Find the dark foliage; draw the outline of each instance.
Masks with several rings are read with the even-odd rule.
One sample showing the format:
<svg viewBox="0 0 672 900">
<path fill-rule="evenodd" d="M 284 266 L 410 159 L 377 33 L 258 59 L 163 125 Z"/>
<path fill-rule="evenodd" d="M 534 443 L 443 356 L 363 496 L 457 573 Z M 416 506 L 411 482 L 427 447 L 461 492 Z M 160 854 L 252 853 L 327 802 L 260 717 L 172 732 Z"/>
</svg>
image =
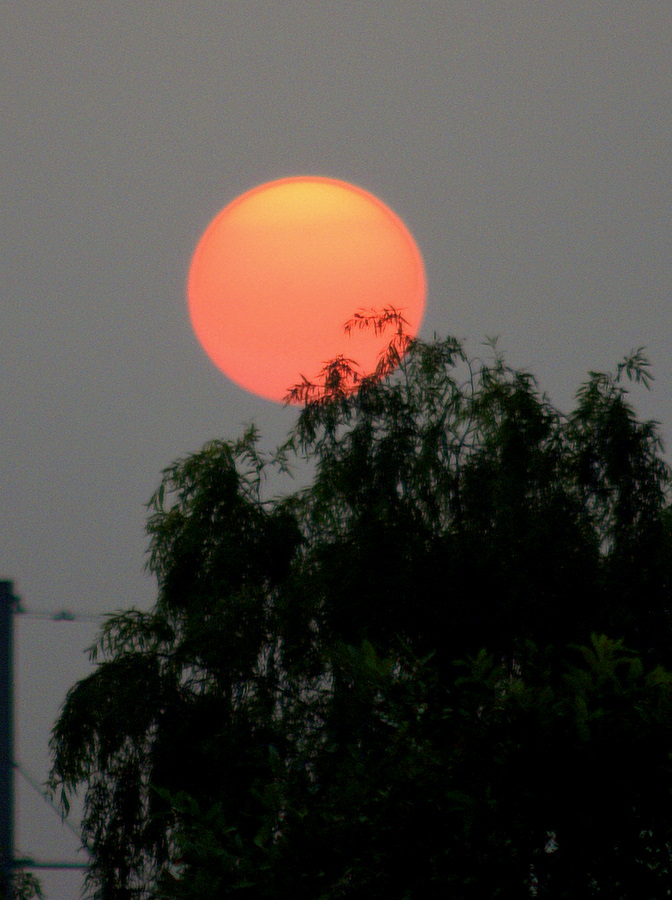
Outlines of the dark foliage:
<svg viewBox="0 0 672 900">
<path fill-rule="evenodd" d="M 638 350 L 611 374 L 591 373 L 568 416 L 554 408 L 529 373 L 510 369 L 492 345 L 490 361 L 469 359 L 454 338 L 428 344 L 404 338 L 402 317 L 388 309 L 381 317 L 359 314 L 349 327 L 394 327 L 393 341 L 376 374 L 363 377 L 343 358 L 326 367 L 322 385 L 299 384 L 293 395 L 306 403 L 287 442 L 270 460 L 262 457 L 253 428 L 236 442 L 214 442 L 168 469 L 149 507 L 150 567 L 159 582 L 159 600 L 150 612 L 127 611 L 110 617 L 92 654 L 102 656 L 95 672 L 72 688 L 53 733 L 53 782 L 64 798 L 83 784 L 86 792 L 85 838 L 92 854 L 91 880 L 99 900 L 142 898 L 293 900 L 565 897 L 660 898 L 671 894 L 672 787 L 672 516 L 667 495 L 669 476 L 654 423 L 638 421 L 628 401 L 625 379 L 649 383 L 648 364 Z M 316 466 L 312 485 L 280 500 L 265 499 L 266 475 L 304 457 Z"/>
</svg>

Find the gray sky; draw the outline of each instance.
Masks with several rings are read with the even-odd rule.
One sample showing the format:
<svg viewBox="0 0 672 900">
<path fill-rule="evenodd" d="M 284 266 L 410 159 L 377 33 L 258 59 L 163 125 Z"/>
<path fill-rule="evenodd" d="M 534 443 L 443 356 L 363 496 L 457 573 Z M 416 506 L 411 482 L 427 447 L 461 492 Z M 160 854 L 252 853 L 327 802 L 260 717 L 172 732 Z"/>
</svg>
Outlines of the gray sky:
<svg viewBox="0 0 672 900">
<path fill-rule="evenodd" d="M 654 392 L 639 405 L 643 413 L 672 425 L 671 287 L 672 2 L 628 0 L 506 0 L 408 0 L 177 0 L 92 3 L 86 0 L 7 0 L 0 11 L 1 214 L 0 499 L 4 513 L 0 544 L 0 577 L 12 579 L 27 608 L 37 612 L 66 608 L 86 614 L 151 603 L 155 587 L 143 571 L 145 505 L 164 466 L 214 437 L 235 437 L 253 419 L 271 445 L 282 438 L 295 413 L 245 393 L 214 369 L 189 329 L 184 290 L 190 255 L 207 223 L 230 199 L 262 182 L 295 174 L 319 174 L 351 181 L 378 195 L 404 219 L 424 254 L 430 291 L 423 335 L 455 333 L 476 353 L 484 336 L 498 334 L 511 362 L 532 368 L 557 404 L 566 409 L 586 370 L 612 366 L 632 347 L 646 345 L 655 366 Z M 39 781 L 45 777 L 48 730 L 68 686 L 87 671 L 82 649 L 92 641 L 95 626 L 23 619 L 18 627 L 18 740 L 20 760 Z M 74 846 L 49 810 L 42 810 L 21 785 L 19 849 L 36 857 L 73 858 Z M 72 900 L 78 875 L 44 877 L 48 900 Z"/>
</svg>

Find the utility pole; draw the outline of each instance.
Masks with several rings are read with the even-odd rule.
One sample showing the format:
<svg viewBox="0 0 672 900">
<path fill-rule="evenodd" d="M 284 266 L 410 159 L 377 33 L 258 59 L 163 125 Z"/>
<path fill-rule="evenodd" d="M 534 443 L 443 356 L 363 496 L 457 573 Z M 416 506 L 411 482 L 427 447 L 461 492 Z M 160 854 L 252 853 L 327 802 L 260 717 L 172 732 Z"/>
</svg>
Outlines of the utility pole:
<svg viewBox="0 0 672 900">
<path fill-rule="evenodd" d="M 0 581 L 0 898 L 11 898 L 14 857 L 14 805 L 13 702 L 13 621 L 16 599 L 13 594 L 13 583 L 9 581 Z"/>
</svg>

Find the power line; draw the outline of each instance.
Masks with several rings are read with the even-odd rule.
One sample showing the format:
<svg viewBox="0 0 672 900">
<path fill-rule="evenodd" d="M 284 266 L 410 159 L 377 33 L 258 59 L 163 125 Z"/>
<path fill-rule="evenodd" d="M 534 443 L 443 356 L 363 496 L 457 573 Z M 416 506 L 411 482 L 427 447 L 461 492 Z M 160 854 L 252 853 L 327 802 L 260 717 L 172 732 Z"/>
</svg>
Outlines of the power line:
<svg viewBox="0 0 672 900">
<path fill-rule="evenodd" d="M 22 776 L 29 785 L 37 792 L 47 805 L 51 808 L 61 821 L 80 841 L 82 840 L 80 832 L 67 819 L 63 817 L 60 810 L 45 791 L 43 791 L 37 780 L 27 773 L 20 763 L 14 761 L 14 767 Z"/>
<path fill-rule="evenodd" d="M 19 857 L 15 859 L 13 864 L 15 868 L 28 869 L 48 869 L 52 870 L 75 869 L 83 870 L 88 868 L 88 864 L 83 862 L 71 861 L 59 862 L 61 861 L 38 861 L 31 857 Z"/>
<path fill-rule="evenodd" d="M 35 612 L 21 608 L 16 611 L 19 618 L 23 618 L 35 620 L 46 620 L 60 622 L 99 622 L 107 616 L 107 614 L 81 613 L 73 613 L 72 611 L 65 609 L 49 612 Z"/>
</svg>

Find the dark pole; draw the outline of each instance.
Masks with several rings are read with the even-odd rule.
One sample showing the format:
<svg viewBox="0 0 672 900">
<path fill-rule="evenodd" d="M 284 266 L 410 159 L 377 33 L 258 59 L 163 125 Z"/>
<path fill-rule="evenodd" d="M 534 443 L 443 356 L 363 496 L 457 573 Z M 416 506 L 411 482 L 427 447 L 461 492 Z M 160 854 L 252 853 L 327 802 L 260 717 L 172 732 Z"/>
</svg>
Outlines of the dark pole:
<svg viewBox="0 0 672 900">
<path fill-rule="evenodd" d="M 0 898 L 11 898 L 14 848 L 13 826 L 14 822 L 13 693 L 13 617 L 16 600 L 13 594 L 13 585 L 11 581 L 0 581 Z"/>
</svg>

